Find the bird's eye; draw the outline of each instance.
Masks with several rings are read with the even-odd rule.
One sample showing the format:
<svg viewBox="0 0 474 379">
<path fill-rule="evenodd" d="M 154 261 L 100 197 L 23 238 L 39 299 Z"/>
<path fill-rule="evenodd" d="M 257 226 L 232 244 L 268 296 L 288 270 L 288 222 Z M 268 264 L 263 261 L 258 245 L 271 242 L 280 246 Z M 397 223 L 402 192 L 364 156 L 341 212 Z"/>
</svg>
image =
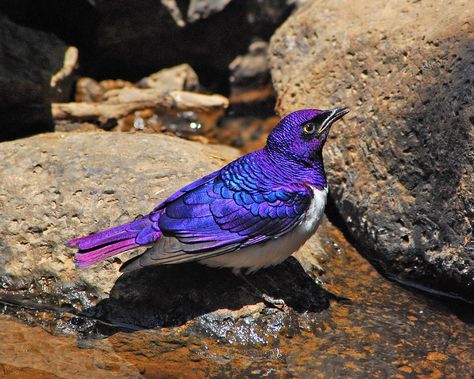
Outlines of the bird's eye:
<svg viewBox="0 0 474 379">
<path fill-rule="evenodd" d="M 306 134 L 312 134 L 316 131 L 316 127 L 314 123 L 310 122 L 305 124 L 304 124 L 303 128 L 303 132 Z"/>
</svg>

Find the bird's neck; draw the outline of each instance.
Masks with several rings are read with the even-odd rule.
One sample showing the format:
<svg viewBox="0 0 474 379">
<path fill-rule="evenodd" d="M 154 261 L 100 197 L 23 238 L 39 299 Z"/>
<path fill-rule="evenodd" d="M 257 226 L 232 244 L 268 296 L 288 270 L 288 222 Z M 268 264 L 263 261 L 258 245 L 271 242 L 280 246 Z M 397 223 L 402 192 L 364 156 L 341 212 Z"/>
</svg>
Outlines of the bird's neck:
<svg viewBox="0 0 474 379">
<path fill-rule="evenodd" d="M 284 178 L 288 180 L 293 181 L 297 184 L 302 183 L 310 185 L 315 188 L 322 190 L 327 187 L 327 181 L 322 157 L 322 153 L 310 160 L 312 161 L 303 162 L 295 160 L 280 152 L 272 152 L 267 149 L 263 149 L 261 152 L 272 162 L 272 166 L 276 168 L 276 176 Z"/>
</svg>

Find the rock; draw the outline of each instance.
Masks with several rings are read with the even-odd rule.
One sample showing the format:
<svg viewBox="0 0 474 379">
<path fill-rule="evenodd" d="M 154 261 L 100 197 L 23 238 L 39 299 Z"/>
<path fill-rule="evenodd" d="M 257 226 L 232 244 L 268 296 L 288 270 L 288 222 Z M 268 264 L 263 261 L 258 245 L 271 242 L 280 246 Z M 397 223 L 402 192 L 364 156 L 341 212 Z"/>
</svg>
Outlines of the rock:
<svg viewBox="0 0 474 379">
<path fill-rule="evenodd" d="M 154 72 L 157 68 L 168 67 L 184 62 L 190 64 L 197 72 L 204 85 L 215 91 L 225 87 L 228 79 L 226 69 L 229 63 L 240 53 L 245 50 L 254 37 L 267 39 L 278 25 L 286 18 L 292 8 L 286 0 L 254 2 L 250 1 L 231 1 L 227 4 L 223 1 L 193 1 L 188 3 L 167 1 L 167 6 L 159 6 L 158 2 L 147 0 L 136 1 L 127 5 L 113 1 L 105 0 L 96 3 L 95 9 L 99 16 L 93 41 L 97 41 L 91 49 L 92 54 L 84 59 L 84 67 L 93 76 L 121 77 L 134 80 Z M 136 46 L 142 46 L 138 51 Z"/>
<path fill-rule="evenodd" d="M 228 87 L 228 65 L 238 55 L 244 53 L 252 41 L 258 38 L 266 40 L 294 8 L 295 0 L 265 0 L 256 2 L 252 0 L 198 0 L 188 1 L 166 0 L 136 0 L 132 2 L 108 0 L 78 0 L 71 4 L 50 0 L 40 2 L 33 0 L 4 0 L 0 5 L 0 11 L 12 17 L 20 23 L 52 32 L 79 48 L 81 52 L 81 68 L 84 75 L 98 79 L 109 78 L 122 78 L 135 81 L 161 69 L 186 62 L 196 70 L 203 85 L 215 92 L 223 93 Z"/>
<path fill-rule="evenodd" d="M 47 130 L 52 130 L 53 127 L 50 108 L 51 101 L 63 99 L 71 95 L 73 76 L 78 57 L 76 48 L 69 47 L 52 34 L 38 31 L 15 24 L 6 17 L 0 14 L 0 78 L 0 140 L 10 139 Z"/>
<path fill-rule="evenodd" d="M 275 96 L 271 80 L 267 55 L 268 43 L 262 40 L 255 41 L 249 46 L 247 54 L 236 57 L 229 66 L 230 76 L 230 86 L 229 107 L 225 118 L 220 121 L 219 126 L 213 133 L 207 136 L 211 140 L 219 143 L 238 147 L 245 152 L 253 151 L 264 146 L 269 132 L 277 123 L 279 119 L 275 117 L 274 109 L 275 103 Z"/>
<path fill-rule="evenodd" d="M 216 94 L 212 95 L 196 92 L 199 88 L 199 81 L 197 75 L 189 65 L 184 64 L 167 69 L 164 69 L 141 80 L 135 85 L 125 80 L 105 80 L 98 82 L 91 78 L 83 77 L 78 81 L 75 98 L 79 102 L 71 103 L 53 103 L 52 112 L 56 131 L 82 131 L 98 129 L 121 131 L 143 131 L 149 133 L 157 133 L 169 131 L 176 135 L 188 138 L 204 138 L 203 135 L 213 130 L 220 118 L 224 115 L 229 103 L 227 98 Z"/>
<path fill-rule="evenodd" d="M 187 64 L 182 64 L 177 66 L 161 70 L 149 76 L 142 79 L 137 83 L 138 87 L 145 88 L 160 88 L 164 93 L 174 91 L 196 91 L 199 87 L 199 79 L 192 67 Z"/>
<path fill-rule="evenodd" d="M 250 45 L 248 54 L 243 56 L 239 56 L 230 63 L 229 68 L 231 73 L 230 77 L 231 89 L 230 101 L 234 104 L 240 103 L 259 102 L 266 101 L 273 97 L 274 93 L 271 81 L 269 66 L 267 56 L 268 43 L 263 41 L 256 41 Z"/>
<path fill-rule="evenodd" d="M 87 77 L 82 77 L 77 80 L 76 86 L 76 91 L 74 97 L 75 102 L 98 102 L 102 101 L 104 94 L 110 91 L 126 88 L 132 88 L 136 86 L 132 83 L 124 80 L 119 79 L 115 80 L 103 80 L 99 82 L 91 78 Z"/>
<path fill-rule="evenodd" d="M 33 282 L 45 277 L 53 277 L 58 286 L 92 286 L 97 296 L 104 296 L 118 276 L 116 263 L 111 262 L 105 266 L 85 271 L 74 270 L 71 250 L 64 247 L 65 241 L 76 235 L 84 235 L 149 212 L 157 202 L 191 181 L 208 173 L 237 156 L 237 152 L 229 148 L 202 145 L 171 137 L 163 136 L 89 133 L 85 134 L 68 134 L 54 133 L 0 144 L 2 159 L 2 179 L 0 200 L 2 209 L 0 270 L 2 281 L 11 278 L 12 283 Z"/>
<path fill-rule="evenodd" d="M 270 51 L 273 82 L 278 94 L 278 111 L 283 114 L 301 107 L 320 107 L 349 106 L 351 110 L 344 123 L 334 128 L 326 150 L 327 169 L 332 197 L 350 234 L 366 256 L 391 278 L 419 287 L 474 301 L 474 245 L 473 236 L 474 162 L 473 158 L 474 140 L 473 125 L 474 115 L 472 82 L 474 75 L 473 56 L 474 21 L 468 1 L 455 2 L 448 7 L 440 0 L 428 3 L 393 1 L 381 7 L 379 2 L 371 1 L 355 6 L 348 2 L 329 3 L 321 1 L 306 2 L 273 36 Z"/>
<path fill-rule="evenodd" d="M 202 19 L 205 19 L 212 15 L 221 11 L 229 4 L 231 0 L 217 0 L 212 1 L 206 0 L 191 0 L 187 12 L 187 18 L 188 22 L 195 22 Z"/>
<path fill-rule="evenodd" d="M 71 97 L 72 91 L 76 78 L 76 71 L 78 67 L 79 55 L 78 48 L 69 45 L 64 54 L 64 59 L 62 67 L 51 77 L 50 84 L 52 91 L 52 101 L 58 102 L 63 101 L 69 101 Z"/>
</svg>

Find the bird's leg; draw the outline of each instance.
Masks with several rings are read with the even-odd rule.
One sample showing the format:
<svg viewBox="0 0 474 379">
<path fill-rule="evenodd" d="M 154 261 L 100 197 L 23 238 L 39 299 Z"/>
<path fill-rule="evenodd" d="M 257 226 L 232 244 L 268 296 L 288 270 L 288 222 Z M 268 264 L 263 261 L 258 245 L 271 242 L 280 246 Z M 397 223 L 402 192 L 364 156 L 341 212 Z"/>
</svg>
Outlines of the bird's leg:
<svg viewBox="0 0 474 379">
<path fill-rule="evenodd" d="M 253 294 L 262 299 L 266 305 L 271 306 L 277 309 L 282 311 L 285 309 L 286 305 L 285 301 L 282 299 L 277 299 L 270 296 L 266 294 L 261 291 L 251 282 L 247 279 L 245 275 L 238 271 L 237 276 L 249 286 L 254 290 Z"/>
</svg>

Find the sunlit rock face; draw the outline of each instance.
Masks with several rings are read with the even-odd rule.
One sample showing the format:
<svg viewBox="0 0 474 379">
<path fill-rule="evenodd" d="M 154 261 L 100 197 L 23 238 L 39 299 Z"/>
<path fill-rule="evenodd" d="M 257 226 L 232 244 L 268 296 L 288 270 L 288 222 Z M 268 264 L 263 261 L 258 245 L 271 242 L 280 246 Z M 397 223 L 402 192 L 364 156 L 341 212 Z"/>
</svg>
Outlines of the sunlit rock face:
<svg viewBox="0 0 474 379">
<path fill-rule="evenodd" d="M 326 148 L 327 168 L 332 197 L 350 233 L 366 255 L 387 274 L 400 280 L 474 300 L 474 254 L 473 229 L 474 168 L 473 99 L 472 82 L 474 75 L 473 56 L 474 22 L 469 1 L 457 1 L 448 6 L 442 1 L 423 3 L 390 2 L 381 6 L 376 0 L 363 3 L 310 1 L 301 7 L 272 37 L 270 52 L 273 82 L 278 95 L 278 112 L 286 113 L 302 107 L 317 106 L 324 108 L 347 105 L 351 110 L 343 125 L 335 127 Z"/>
</svg>

